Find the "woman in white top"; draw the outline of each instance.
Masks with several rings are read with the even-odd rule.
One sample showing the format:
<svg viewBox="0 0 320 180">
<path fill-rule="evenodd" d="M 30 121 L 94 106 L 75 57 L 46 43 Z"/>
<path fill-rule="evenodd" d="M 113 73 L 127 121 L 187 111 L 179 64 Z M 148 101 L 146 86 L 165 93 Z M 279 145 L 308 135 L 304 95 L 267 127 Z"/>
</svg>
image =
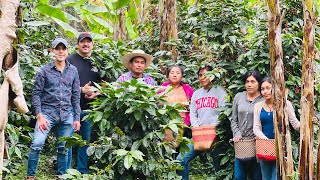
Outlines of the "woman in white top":
<svg viewBox="0 0 320 180">
<path fill-rule="evenodd" d="M 261 82 L 261 95 L 266 99 L 260 102 L 255 105 L 254 116 L 254 120 L 253 131 L 257 138 L 266 139 L 274 139 L 275 137 L 274 131 L 273 116 L 273 102 L 271 78 L 266 76 Z M 277 180 L 276 165 L 276 160 L 272 161 L 260 160 L 260 164 L 262 175 L 263 180 Z M 286 104 L 286 110 L 288 114 L 289 120 L 294 129 L 299 130 L 300 123 L 296 117 L 291 102 L 287 101 Z"/>
</svg>

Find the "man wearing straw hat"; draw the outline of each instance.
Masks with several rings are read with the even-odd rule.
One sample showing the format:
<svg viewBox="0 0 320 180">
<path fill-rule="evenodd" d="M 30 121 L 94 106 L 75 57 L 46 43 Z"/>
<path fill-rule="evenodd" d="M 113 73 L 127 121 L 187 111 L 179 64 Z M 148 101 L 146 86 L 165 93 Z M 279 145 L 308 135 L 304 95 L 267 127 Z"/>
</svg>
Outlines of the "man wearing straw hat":
<svg viewBox="0 0 320 180">
<path fill-rule="evenodd" d="M 133 52 L 125 55 L 123 59 L 123 63 L 126 68 L 130 71 L 120 76 L 117 80 L 117 82 L 124 82 L 129 81 L 134 78 L 138 79 L 142 79 L 146 84 L 150 85 L 155 86 L 155 81 L 152 77 L 147 74 L 144 73 L 144 71 L 151 63 L 153 59 L 153 56 L 145 53 L 143 50 L 134 50 Z"/>
</svg>

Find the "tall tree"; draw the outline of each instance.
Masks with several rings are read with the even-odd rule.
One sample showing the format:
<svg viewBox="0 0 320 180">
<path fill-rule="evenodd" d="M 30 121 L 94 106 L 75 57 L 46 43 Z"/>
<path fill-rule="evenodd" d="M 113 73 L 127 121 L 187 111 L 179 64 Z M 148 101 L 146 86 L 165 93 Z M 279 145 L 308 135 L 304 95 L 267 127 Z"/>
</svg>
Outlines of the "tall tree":
<svg viewBox="0 0 320 180">
<path fill-rule="evenodd" d="M 312 119 L 314 115 L 314 72 L 315 70 L 313 61 L 315 56 L 314 48 L 315 28 L 315 17 L 314 0 L 303 0 L 304 18 L 303 50 L 302 76 L 302 94 L 300 102 L 301 104 L 301 117 L 300 140 L 300 148 L 299 171 L 300 176 L 299 179 L 313 179 L 314 173 L 314 168 L 313 145 L 313 126 Z M 318 153 L 317 174 L 318 180 L 320 176 L 319 173 L 319 155 Z M 319 147 L 318 150 L 319 153 Z"/>
<path fill-rule="evenodd" d="M 114 29 L 114 35 L 113 39 L 115 40 L 119 39 L 123 41 L 126 40 L 126 36 L 125 23 L 125 19 L 124 10 L 123 8 L 119 10 L 119 19 L 118 23 L 115 24 Z"/>
<path fill-rule="evenodd" d="M 172 45 L 171 45 L 166 48 L 165 43 L 167 41 L 173 40 L 177 40 L 178 38 L 178 34 L 177 13 L 177 1 L 175 0 L 161 0 L 159 1 L 160 5 L 160 19 L 161 17 L 160 24 L 160 49 L 163 50 L 167 50 L 171 51 L 173 61 L 177 62 L 178 53 L 176 49 L 176 46 Z"/>
<path fill-rule="evenodd" d="M 281 34 L 282 26 L 282 20 L 283 18 L 280 11 L 280 6 L 278 0 L 267 0 L 268 18 L 268 31 L 270 47 L 270 64 L 273 88 L 272 89 L 273 96 L 274 102 L 273 101 L 274 109 L 274 120 L 275 138 L 277 149 L 277 159 L 278 179 L 289 179 L 288 175 L 292 175 L 293 169 L 292 151 L 290 129 L 289 127 L 287 114 L 284 110 L 286 103 L 284 80 L 284 76 L 283 55 Z"/>
</svg>

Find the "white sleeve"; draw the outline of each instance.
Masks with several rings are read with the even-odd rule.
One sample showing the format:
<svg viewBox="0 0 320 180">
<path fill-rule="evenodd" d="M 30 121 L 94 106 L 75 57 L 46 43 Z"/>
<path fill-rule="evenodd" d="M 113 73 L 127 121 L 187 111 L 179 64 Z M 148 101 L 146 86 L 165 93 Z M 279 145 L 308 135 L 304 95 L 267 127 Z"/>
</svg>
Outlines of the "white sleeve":
<svg viewBox="0 0 320 180">
<path fill-rule="evenodd" d="M 198 116 L 196 106 L 195 98 L 195 94 L 194 93 L 191 99 L 190 108 L 190 121 L 192 126 L 199 126 Z"/>
<path fill-rule="evenodd" d="M 263 139 L 268 139 L 264 134 L 262 131 L 262 127 L 260 119 L 260 115 L 261 109 L 259 107 L 259 103 L 255 105 L 254 110 L 254 118 L 253 131 L 256 136 L 257 137 Z"/>
</svg>

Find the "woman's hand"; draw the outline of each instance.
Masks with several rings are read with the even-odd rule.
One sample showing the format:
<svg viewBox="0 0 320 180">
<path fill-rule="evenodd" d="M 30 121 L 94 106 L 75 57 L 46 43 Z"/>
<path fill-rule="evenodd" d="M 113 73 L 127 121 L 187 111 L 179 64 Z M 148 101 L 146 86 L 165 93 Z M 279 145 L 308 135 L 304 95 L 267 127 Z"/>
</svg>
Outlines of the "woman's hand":
<svg viewBox="0 0 320 180">
<path fill-rule="evenodd" d="M 241 138 L 242 137 L 235 137 L 231 140 L 234 142 L 239 142 Z"/>
<path fill-rule="evenodd" d="M 266 137 L 255 137 L 255 139 L 269 139 Z"/>
</svg>

